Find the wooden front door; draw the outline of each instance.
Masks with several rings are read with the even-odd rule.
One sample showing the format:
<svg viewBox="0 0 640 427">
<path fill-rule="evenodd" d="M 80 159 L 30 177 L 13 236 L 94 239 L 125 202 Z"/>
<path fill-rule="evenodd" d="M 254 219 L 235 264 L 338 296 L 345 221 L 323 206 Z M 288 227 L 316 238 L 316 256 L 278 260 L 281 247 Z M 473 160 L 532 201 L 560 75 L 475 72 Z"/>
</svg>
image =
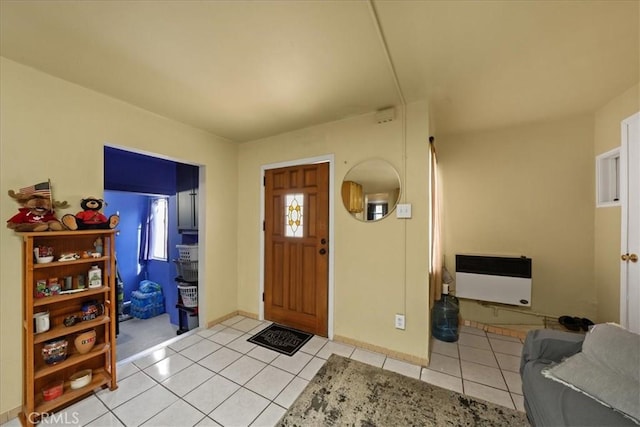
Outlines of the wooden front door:
<svg viewBox="0 0 640 427">
<path fill-rule="evenodd" d="M 281 324 L 322 336 L 327 336 L 328 294 L 328 271 L 329 163 L 319 163 L 267 170 L 265 174 L 265 255 L 264 311 L 266 319 Z"/>
</svg>

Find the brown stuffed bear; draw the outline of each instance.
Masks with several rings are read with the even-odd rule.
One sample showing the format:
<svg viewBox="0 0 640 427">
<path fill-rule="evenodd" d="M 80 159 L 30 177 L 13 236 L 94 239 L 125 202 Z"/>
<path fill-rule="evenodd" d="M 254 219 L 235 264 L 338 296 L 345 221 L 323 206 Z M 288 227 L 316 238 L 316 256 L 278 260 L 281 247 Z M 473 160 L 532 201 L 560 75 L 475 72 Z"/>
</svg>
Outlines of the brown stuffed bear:
<svg viewBox="0 0 640 427">
<path fill-rule="evenodd" d="M 11 229 L 18 232 L 44 231 L 48 230 L 57 231 L 63 230 L 63 226 L 55 215 L 54 208 L 65 208 L 69 206 L 66 201 L 63 202 L 53 201 L 49 195 L 40 194 L 36 192 L 32 193 L 15 193 L 12 189 L 7 193 L 22 206 L 19 210 L 19 213 L 15 215 L 7 221 L 7 228 Z"/>
<path fill-rule="evenodd" d="M 113 229 L 119 224 L 119 215 L 111 215 L 108 219 L 101 211 L 106 204 L 103 199 L 91 196 L 81 200 L 81 207 L 83 211 L 79 212 L 75 215 L 67 214 L 62 217 L 62 222 L 66 228 L 73 231 L 77 230 L 96 229 Z"/>
</svg>

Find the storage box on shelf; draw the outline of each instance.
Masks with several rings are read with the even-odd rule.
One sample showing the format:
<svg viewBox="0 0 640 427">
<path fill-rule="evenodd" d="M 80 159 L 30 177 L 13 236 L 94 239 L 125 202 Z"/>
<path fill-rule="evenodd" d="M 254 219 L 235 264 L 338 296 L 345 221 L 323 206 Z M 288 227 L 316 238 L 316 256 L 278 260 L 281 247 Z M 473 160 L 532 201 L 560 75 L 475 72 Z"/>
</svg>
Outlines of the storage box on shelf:
<svg viewBox="0 0 640 427">
<path fill-rule="evenodd" d="M 16 233 L 22 237 L 23 279 L 23 352 L 24 356 L 23 399 L 21 418 L 24 425 L 32 425 L 38 422 L 43 414 L 51 413 L 91 393 L 95 388 L 108 387 L 112 390 L 117 389 L 116 378 L 115 319 L 116 313 L 115 283 L 114 230 L 88 230 L 52 232 Z M 41 247 L 51 249 L 54 259 L 43 264 L 37 262 L 34 250 Z M 75 373 L 91 370 L 90 378 L 86 377 L 80 384 L 71 380 Z M 97 239 L 101 239 L 103 252 L 90 255 Z M 68 261 L 58 261 L 64 255 Z"/>
</svg>

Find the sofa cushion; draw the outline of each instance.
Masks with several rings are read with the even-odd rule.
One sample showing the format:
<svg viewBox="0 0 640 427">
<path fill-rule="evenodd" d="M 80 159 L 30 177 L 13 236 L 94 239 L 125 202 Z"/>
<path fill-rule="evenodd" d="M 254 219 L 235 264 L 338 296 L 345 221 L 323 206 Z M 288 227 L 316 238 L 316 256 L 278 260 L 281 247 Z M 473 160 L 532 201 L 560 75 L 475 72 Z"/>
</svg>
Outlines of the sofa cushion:
<svg viewBox="0 0 640 427">
<path fill-rule="evenodd" d="M 582 347 L 582 351 L 568 358 L 561 363 L 542 371 L 543 375 L 579 391 L 603 404 L 612 408 L 639 423 L 640 421 L 640 335 L 628 331 L 615 324 L 600 324 L 593 327 L 585 338 Z"/>
<path fill-rule="evenodd" d="M 544 377 L 540 372 L 549 366 L 549 362 L 538 360 L 526 363 L 522 373 L 522 388 L 524 396 L 524 403 L 527 415 L 532 425 L 537 427 L 550 426 L 570 426 L 593 427 L 614 426 L 619 427 L 636 425 L 632 420 L 606 406 L 599 403 L 589 397 L 562 384 Z"/>
<path fill-rule="evenodd" d="M 556 330 L 546 329 L 530 330 L 524 342 L 521 360 L 520 372 L 522 373 L 525 365 L 530 361 L 542 360 L 547 363 L 558 362 L 581 351 L 584 335 Z"/>
</svg>

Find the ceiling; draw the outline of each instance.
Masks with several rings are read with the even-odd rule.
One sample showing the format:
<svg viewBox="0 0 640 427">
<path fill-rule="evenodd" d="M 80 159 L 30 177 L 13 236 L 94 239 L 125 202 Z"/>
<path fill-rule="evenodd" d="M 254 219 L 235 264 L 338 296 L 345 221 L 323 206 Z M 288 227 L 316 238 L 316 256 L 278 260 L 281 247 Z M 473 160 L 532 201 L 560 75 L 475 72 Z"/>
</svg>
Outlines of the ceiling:
<svg viewBox="0 0 640 427">
<path fill-rule="evenodd" d="M 640 1 L 378 1 L 28 1 L 0 0 L 0 55 L 140 107 L 240 143 L 388 107 L 421 100 L 429 101 L 437 134 L 477 131 L 593 111 L 640 81 Z M 399 95 L 391 64 L 395 69 L 402 95 Z"/>
</svg>

